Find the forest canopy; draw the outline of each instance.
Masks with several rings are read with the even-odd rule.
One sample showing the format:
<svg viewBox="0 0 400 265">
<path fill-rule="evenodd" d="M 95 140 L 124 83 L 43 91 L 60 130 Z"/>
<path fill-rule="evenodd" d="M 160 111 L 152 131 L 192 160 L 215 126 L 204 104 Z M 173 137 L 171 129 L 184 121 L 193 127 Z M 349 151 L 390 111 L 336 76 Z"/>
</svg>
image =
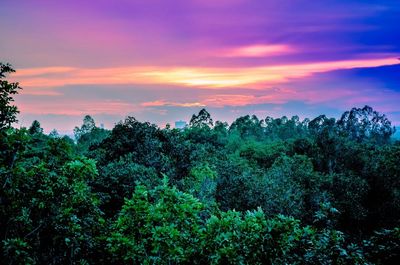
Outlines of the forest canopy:
<svg viewBox="0 0 400 265">
<path fill-rule="evenodd" d="M 110 130 L 98 127 L 90 115 L 85 116 L 82 124 L 74 128 L 75 139 L 54 133 L 44 134 L 39 121 L 34 121 L 29 128 L 16 128 L 18 109 L 13 103 L 13 98 L 20 90 L 19 84 L 7 81 L 8 75 L 15 72 L 10 65 L 0 63 L 0 250 L 0 261 L 5 264 L 356 264 L 394 264 L 400 257 L 400 142 L 392 139 L 395 129 L 386 116 L 367 106 L 346 111 L 338 120 L 324 115 L 302 120 L 298 116 L 277 118 L 250 116 L 239 117 L 231 124 L 214 120 L 205 108 L 192 116 L 189 126 L 183 129 L 161 128 L 153 124 L 128 117 Z"/>
</svg>

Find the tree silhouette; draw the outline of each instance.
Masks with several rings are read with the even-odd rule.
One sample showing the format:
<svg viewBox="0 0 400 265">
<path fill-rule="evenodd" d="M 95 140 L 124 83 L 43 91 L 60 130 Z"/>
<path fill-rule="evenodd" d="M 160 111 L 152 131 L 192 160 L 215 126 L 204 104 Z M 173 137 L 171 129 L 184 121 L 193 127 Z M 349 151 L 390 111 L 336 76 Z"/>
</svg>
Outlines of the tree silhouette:
<svg viewBox="0 0 400 265">
<path fill-rule="evenodd" d="M 14 101 L 12 95 L 18 94 L 18 90 L 21 89 L 18 82 L 9 82 L 5 79 L 6 75 L 15 72 L 15 71 L 10 64 L 5 64 L 0 62 L 0 130 L 6 128 L 10 128 L 11 124 L 17 122 L 16 116 L 19 112 L 16 106 L 10 104 Z"/>
<path fill-rule="evenodd" d="M 198 115 L 193 114 L 191 119 L 190 122 L 190 127 L 212 127 L 213 125 L 213 120 L 211 117 L 211 116 L 207 110 L 203 108 L 199 111 Z"/>
<path fill-rule="evenodd" d="M 395 128 L 391 124 L 391 123 L 384 114 L 380 114 L 371 107 L 366 105 L 362 108 L 353 108 L 349 111 L 347 111 L 342 115 L 340 120 L 338 120 L 337 124 L 341 132 L 345 134 L 354 140 L 361 142 L 366 139 L 369 139 L 380 143 L 387 142 L 390 138 L 395 132 Z"/>
</svg>

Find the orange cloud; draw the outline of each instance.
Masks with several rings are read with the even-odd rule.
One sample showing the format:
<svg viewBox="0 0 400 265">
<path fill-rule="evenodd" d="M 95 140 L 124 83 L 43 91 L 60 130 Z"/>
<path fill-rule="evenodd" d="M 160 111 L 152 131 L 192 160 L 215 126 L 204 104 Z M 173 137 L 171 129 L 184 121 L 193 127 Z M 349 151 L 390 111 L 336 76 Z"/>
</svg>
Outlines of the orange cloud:
<svg viewBox="0 0 400 265">
<path fill-rule="evenodd" d="M 263 89 L 268 85 L 284 83 L 294 78 L 302 78 L 307 77 L 315 73 L 326 72 L 335 70 L 368 67 L 376 67 L 386 65 L 393 65 L 398 64 L 398 59 L 392 58 L 365 59 L 310 63 L 281 65 L 271 65 L 256 67 L 214 68 L 190 67 L 134 67 L 102 68 L 98 69 L 90 68 L 47 68 L 25 69 L 14 75 L 15 79 L 20 81 L 22 87 L 56 87 L 68 85 L 87 85 L 91 84 L 102 85 L 135 84 L 145 84 L 178 85 L 190 87 L 211 88 L 223 88 L 242 87 L 259 89 Z"/>
<path fill-rule="evenodd" d="M 45 75 L 52 74 L 60 74 L 71 72 L 75 70 L 76 70 L 76 68 L 68 67 L 42 67 L 44 68 L 39 68 L 21 69 L 13 75 L 17 77 L 22 76 L 24 77 L 31 76 Z"/>
</svg>

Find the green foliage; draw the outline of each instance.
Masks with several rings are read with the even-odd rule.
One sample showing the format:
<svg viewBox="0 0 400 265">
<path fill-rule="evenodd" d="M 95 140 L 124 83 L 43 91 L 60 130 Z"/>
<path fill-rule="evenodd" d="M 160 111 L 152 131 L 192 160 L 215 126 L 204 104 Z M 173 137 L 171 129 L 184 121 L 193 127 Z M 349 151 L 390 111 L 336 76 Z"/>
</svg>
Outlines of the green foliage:
<svg viewBox="0 0 400 265">
<path fill-rule="evenodd" d="M 3 240 L 3 249 L 6 259 L 7 260 L 2 260 L 6 263 L 11 264 L 27 264 L 27 265 L 36 263 L 36 261 L 30 257 L 30 246 L 23 240 L 19 238 L 9 238 L 11 239 L 7 239 Z"/>
<path fill-rule="evenodd" d="M 216 215 L 212 215 L 204 222 L 204 207 L 200 202 L 190 195 L 182 193 L 174 188 L 169 188 L 164 181 L 163 185 L 150 190 L 142 186 L 137 186 L 131 200 L 127 200 L 113 227 L 112 235 L 107 239 L 107 246 L 112 255 L 114 263 L 167 264 L 175 263 L 182 264 L 313 264 L 365 264 L 365 259 L 361 247 L 354 244 L 347 244 L 343 233 L 333 230 L 324 229 L 318 230 L 308 226 L 302 226 L 298 220 L 280 215 L 268 220 L 261 209 L 244 213 L 234 211 L 220 212 Z"/>
<path fill-rule="evenodd" d="M 271 167 L 274 163 L 277 158 L 286 153 L 288 149 L 284 142 L 278 141 L 270 143 L 266 143 L 257 141 L 249 141 L 243 143 L 237 151 L 240 157 L 245 159 L 249 162 L 252 167 L 259 167 L 267 169 Z"/>
<path fill-rule="evenodd" d="M 358 141 L 362 141 L 366 139 L 370 139 L 378 143 L 386 143 L 395 132 L 395 128 L 391 126 L 391 122 L 387 119 L 385 115 L 382 115 L 375 111 L 369 106 L 365 106 L 362 108 L 354 108 L 349 111 L 346 111 L 338 122 L 339 129 L 346 135 L 352 139 Z"/>
<path fill-rule="evenodd" d="M 109 163 L 109 162 L 117 160 L 121 157 L 130 153 L 133 154 L 134 162 L 160 169 L 163 165 L 163 158 L 161 153 L 162 144 L 160 140 L 160 131 L 156 126 L 148 123 L 141 123 L 132 117 L 128 117 L 125 121 L 120 123 L 115 126 L 110 135 L 96 147 L 93 149 L 95 157 L 100 163 L 102 165 Z"/>
<path fill-rule="evenodd" d="M 311 199 L 306 198 L 308 195 L 309 197 L 314 196 L 313 188 L 317 189 L 314 185 L 315 180 L 317 177 L 313 171 L 311 162 L 306 157 L 300 156 L 291 157 L 283 156 L 277 159 L 263 180 L 264 193 L 263 196 L 263 208 L 269 213 L 274 214 L 279 213 L 291 216 L 300 217 L 304 217 L 307 213 L 307 205 Z"/>
<path fill-rule="evenodd" d="M 134 190 L 137 183 L 139 183 L 148 187 L 153 187 L 158 185 L 161 183 L 161 179 L 153 168 L 150 168 L 133 162 L 132 155 L 127 155 L 122 157 L 117 161 L 111 163 L 99 169 L 101 173 L 93 182 L 92 184 L 102 199 L 103 205 L 103 209 L 108 216 L 114 216 L 121 208 L 124 202 L 124 198 L 129 198 Z"/>
<path fill-rule="evenodd" d="M 0 168 L 1 183 L 2 187 L 0 212 L 2 221 L 3 255 L 12 262 L 35 263 L 56 263 L 75 262 L 87 258 L 96 252 L 97 239 L 101 226 L 102 213 L 98 206 L 100 202 L 91 191 L 87 183 L 97 175 L 95 161 L 84 158 L 73 158 L 71 149 L 63 139 L 44 138 L 40 141 L 29 141 L 27 131 L 15 131 L 15 136 L 25 135 L 24 148 L 18 150 L 13 166 Z M 43 148 L 36 148 L 37 143 Z"/>
<path fill-rule="evenodd" d="M 152 190 L 148 190 L 145 186 L 137 186 L 133 194 L 132 199 L 127 199 L 116 222 L 114 223 L 112 235 L 108 240 L 108 247 L 110 251 L 114 256 L 115 260 L 123 262 L 146 264 L 192 263 L 199 254 L 199 248 L 201 241 L 201 225 L 202 221 L 200 217 L 203 207 L 201 203 L 191 195 L 180 192 L 175 188 L 171 188 L 167 186 L 167 179 L 164 179 L 164 184 Z"/>
<path fill-rule="evenodd" d="M 0 132 L 4 129 L 9 128 L 13 123 L 17 122 L 16 116 L 19 112 L 16 106 L 10 104 L 14 101 L 13 96 L 17 94 L 19 89 L 22 89 L 19 87 L 19 83 L 15 82 L 16 83 L 10 83 L 4 79 L 7 74 L 15 72 L 15 71 L 10 64 L 5 64 L 0 62 Z"/>
<path fill-rule="evenodd" d="M 74 133 L 76 140 L 79 140 L 84 134 L 88 134 L 89 133 L 96 128 L 95 122 L 93 118 L 89 115 L 86 115 L 83 120 L 83 123 L 81 127 L 75 127 L 74 129 Z"/>
<path fill-rule="evenodd" d="M 97 127 L 94 120 L 91 116 L 87 115 L 83 118 L 83 123 L 80 128 L 75 126 L 74 131 L 74 135 L 77 142 L 77 151 L 82 154 L 86 155 L 91 147 L 99 145 L 103 140 L 109 136 L 110 132 L 105 129 Z"/>
<path fill-rule="evenodd" d="M 42 129 L 40 124 L 39 121 L 35 120 L 32 123 L 31 127 L 29 129 L 29 133 L 32 135 L 36 134 L 40 134 L 43 133 L 43 129 Z"/>
<path fill-rule="evenodd" d="M 183 181 L 183 189 L 188 192 L 189 192 L 199 199 L 204 203 L 210 205 L 215 203 L 216 184 L 216 180 L 217 174 L 207 163 L 203 165 L 196 166 L 191 169 L 189 174 Z"/>
<path fill-rule="evenodd" d="M 400 258 L 400 228 L 397 227 L 393 229 L 385 229 L 375 232 L 373 236 L 369 239 L 363 242 L 365 246 L 366 252 L 368 257 L 373 263 L 378 264 L 395 264 Z"/>
<path fill-rule="evenodd" d="M 247 138 L 249 137 L 254 138 L 258 138 L 256 139 L 262 138 L 263 134 L 263 121 L 260 121 L 254 114 L 251 118 L 248 114 L 247 116 L 241 117 L 240 117 L 234 121 L 231 125 L 229 129 L 231 131 L 237 131 L 239 134 L 241 138 Z"/>
</svg>

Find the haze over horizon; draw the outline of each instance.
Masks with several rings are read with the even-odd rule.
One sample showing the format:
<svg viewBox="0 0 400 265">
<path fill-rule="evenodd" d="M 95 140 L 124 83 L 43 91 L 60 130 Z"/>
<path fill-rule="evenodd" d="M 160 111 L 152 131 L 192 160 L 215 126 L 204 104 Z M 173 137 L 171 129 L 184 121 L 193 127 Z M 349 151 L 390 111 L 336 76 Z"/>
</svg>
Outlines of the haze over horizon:
<svg viewBox="0 0 400 265">
<path fill-rule="evenodd" d="M 0 3 L 0 31 L 3 37 L 0 43 L 0 61 L 12 63 L 17 72 L 10 77 L 24 88 L 15 100 L 21 112 L 19 116 L 20 125 L 28 127 L 33 120 L 39 120 L 47 133 L 54 128 L 63 133 L 72 132 L 86 114 L 92 115 L 98 124 L 103 123 L 108 128 L 128 115 L 163 126 L 178 120 L 189 120 L 191 115 L 206 107 L 215 120 L 231 121 L 241 115 L 254 114 L 261 118 L 287 116 L 302 114 L 301 118 L 314 117 L 320 114 L 336 117 L 350 108 L 370 105 L 376 110 L 387 115 L 394 125 L 400 126 L 400 60 L 400 20 L 400 2 L 393 0 L 371 1 L 345 0 L 329 0 L 321 2 L 278 0 L 265 1 L 223 0 L 219 1 L 201 0 L 186 1 L 182 0 L 114 1 L 52 1 L 48 0 L 34 1 L 23 0 Z"/>
</svg>

